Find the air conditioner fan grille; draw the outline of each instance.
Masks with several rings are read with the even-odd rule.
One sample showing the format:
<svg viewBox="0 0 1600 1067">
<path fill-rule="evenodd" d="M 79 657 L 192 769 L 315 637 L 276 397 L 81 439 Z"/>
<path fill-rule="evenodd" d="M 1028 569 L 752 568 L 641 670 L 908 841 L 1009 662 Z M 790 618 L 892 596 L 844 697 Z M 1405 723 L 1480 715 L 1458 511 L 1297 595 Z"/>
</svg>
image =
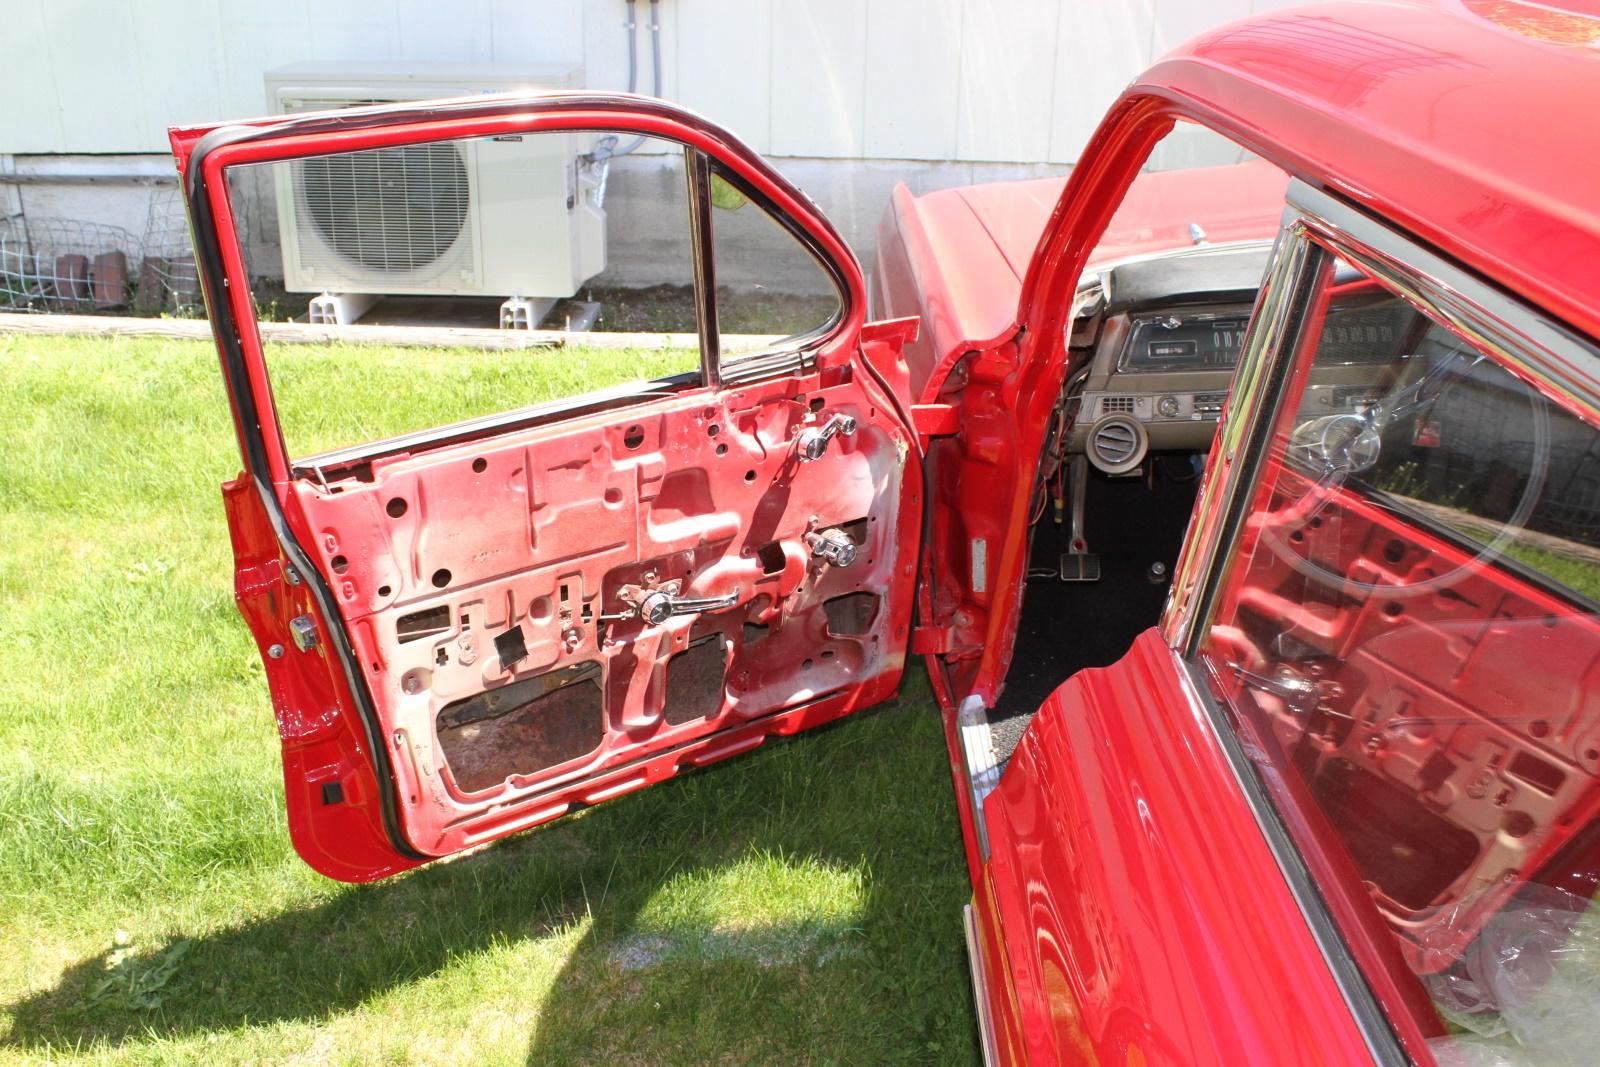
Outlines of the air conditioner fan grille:
<svg viewBox="0 0 1600 1067">
<path fill-rule="evenodd" d="M 323 242 L 338 255 L 369 270 L 389 274 L 408 273 L 430 266 L 452 248 L 466 228 L 470 197 L 468 171 L 459 147 L 451 143 L 432 143 L 361 151 L 303 160 L 297 164 L 299 189 L 308 219 Z"/>
</svg>

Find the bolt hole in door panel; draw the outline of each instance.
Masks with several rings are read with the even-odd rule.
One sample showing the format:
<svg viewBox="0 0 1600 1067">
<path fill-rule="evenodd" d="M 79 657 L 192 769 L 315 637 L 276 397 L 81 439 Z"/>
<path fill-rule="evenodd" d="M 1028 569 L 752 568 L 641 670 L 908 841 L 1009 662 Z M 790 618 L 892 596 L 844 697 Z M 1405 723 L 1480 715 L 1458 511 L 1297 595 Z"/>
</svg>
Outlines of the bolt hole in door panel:
<svg viewBox="0 0 1600 1067">
<path fill-rule="evenodd" d="M 908 333 L 903 324 L 863 329 L 864 285 L 850 252 L 808 201 L 728 133 L 668 105 L 590 93 L 368 109 L 172 134 L 247 470 L 228 490 L 241 608 L 263 650 L 284 642 L 291 614 L 315 620 L 324 641 L 304 654 L 264 660 L 281 722 L 291 831 L 303 858 L 331 876 L 360 881 L 461 850 L 871 705 L 893 693 L 904 666 L 921 523 L 922 475 L 906 399 L 887 385 Z M 404 144 L 516 136 L 538 130 L 642 132 L 679 145 L 688 181 L 701 371 L 560 404 L 444 426 L 291 463 L 285 450 L 229 196 L 229 167 Z M 828 279 L 832 320 L 742 356 L 720 381 L 710 196 L 712 168 Z M 318 803 L 318 784 L 340 783 L 343 801 Z M 828 426 L 839 427 L 821 449 L 799 447 Z"/>
</svg>

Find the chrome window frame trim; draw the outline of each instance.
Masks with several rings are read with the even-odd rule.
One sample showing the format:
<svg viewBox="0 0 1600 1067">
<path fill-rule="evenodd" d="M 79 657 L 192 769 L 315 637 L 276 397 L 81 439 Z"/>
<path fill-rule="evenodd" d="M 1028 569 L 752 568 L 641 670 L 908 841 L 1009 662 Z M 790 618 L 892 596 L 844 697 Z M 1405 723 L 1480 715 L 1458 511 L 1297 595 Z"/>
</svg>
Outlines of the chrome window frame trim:
<svg viewBox="0 0 1600 1067">
<path fill-rule="evenodd" d="M 1376 276 L 1414 306 L 1475 346 L 1490 351 L 1496 363 L 1543 392 L 1584 412 L 1590 420 L 1600 422 L 1600 348 L 1535 308 L 1421 246 L 1418 242 L 1331 195 L 1297 179 L 1290 182 L 1280 235 L 1269 262 L 1214 446 L 1214 458 L 1196 503 L 1194 516 L 1220 511 L 1221 519 L 1203 539 L 1192 518 L 1160 627 L 1169 645 L 1193 656 L 1227 574 L 1214 574 L 1218 561 L 1228 559 L 1236 546 L 1249 495 L 1283 401 L 1279 394 L 1298 335 L 1293 296 L 1303 295 L 1314 278 L 1310 268 L 1328 250 Z"/>
<path fill-rule="evenodd" d="M 999 1067 L 999 1060 L 997 1035 L 987 996 L 990 981 L 982 954 L 982 931 L 978 928 L 974 904 L 970 902 L 962 906 L 962 919 L 971 980 L 983 1067 Z"/>
<path fill-rule="evenodd" d="M 1218 583 L 1200 581 L 1213 570 L 1223 548 L 1237 540 L 1236 525 L 1243 520 L 1234 498 L 1261 464 L 1271 434 L 1248 434 L 1249 426 L 1272 426 L 1276 409 L 1274 384 L 1288 369 L 1284 351 L 1292 351 L 1297 315 L 1314 275 L 1309 268 L 1314 247 L 1306 240 L 1298 210 L 1291 206 L 1285 209 L 1282 226 L 1267 266 L 1258 300 L 1246 329 L 1246 337 L 1235 370 L 1177 564 L 1160 626 L 1168 645 L 1189 655 L 1198 619 L 1209 616 L 1209 601 Z M 1220 517 L 1208 530 L 1202 518 L 1214 514 Z"/>
</svg>

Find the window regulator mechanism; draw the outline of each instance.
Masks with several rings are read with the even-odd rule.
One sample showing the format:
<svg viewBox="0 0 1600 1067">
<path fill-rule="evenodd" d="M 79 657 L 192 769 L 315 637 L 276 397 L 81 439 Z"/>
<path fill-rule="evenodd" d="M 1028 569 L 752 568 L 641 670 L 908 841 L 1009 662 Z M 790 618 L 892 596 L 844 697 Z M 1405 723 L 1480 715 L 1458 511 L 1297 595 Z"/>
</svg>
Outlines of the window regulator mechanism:
<svg viewBox="0 0 1600 1067">
<path fill-rule="evenodd" d="M 813 558 L 835 567 L 848 567 L 855 561 L 857 554 L 857 547 L 849 537 L 837 530 L 826 530 L 818 532 L 807 532 L 802 536 Z"/>
</svg>

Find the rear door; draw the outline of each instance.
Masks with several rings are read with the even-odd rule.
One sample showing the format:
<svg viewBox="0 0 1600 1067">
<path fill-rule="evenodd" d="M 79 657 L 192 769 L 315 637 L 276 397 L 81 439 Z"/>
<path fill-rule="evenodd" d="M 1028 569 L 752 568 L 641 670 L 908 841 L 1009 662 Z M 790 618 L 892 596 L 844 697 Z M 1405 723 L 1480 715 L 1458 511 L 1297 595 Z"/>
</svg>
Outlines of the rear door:
<svg viewBox="0 0 1600 1067">
<path fill-rule="evenodd" d="M 585 93 L 377 107 L 172 132 L 245 470 L 223 489 L 236 557 L 238 603 L 260 646 L 281 734 L 291 835 L 308 864 L 339 880 L 369 880 L 447 855 L 872 705 L 895 691 L 904 665 L 921 523 L 921 460 L 904 401 L 890 384 L 903 331 L 863 328 L 864 289 L 858 264 L 808 199 L 724 130 L 656 101 Z M 313 284 L 375 292 L 517 296 L 508 313 L 543 313 L 550 297 L 596 295 L 601 319 L 631 319 L 640 337 L 550 348 L 462 349 L 482 332 L 423 338 L 445 349 L 367 343 L 370 327 L 339 327 L 334 348 L 281 343 L 297 329 L 257 323 L 275 298 L 255 282 L 276 211 L 285 272 Z M 623 246 L 683 275 L 678 287 L 628 273 L 613 254 Z M 809 271 L 810 289 L 785 297 L 785 277 Z"/>
</svg>

